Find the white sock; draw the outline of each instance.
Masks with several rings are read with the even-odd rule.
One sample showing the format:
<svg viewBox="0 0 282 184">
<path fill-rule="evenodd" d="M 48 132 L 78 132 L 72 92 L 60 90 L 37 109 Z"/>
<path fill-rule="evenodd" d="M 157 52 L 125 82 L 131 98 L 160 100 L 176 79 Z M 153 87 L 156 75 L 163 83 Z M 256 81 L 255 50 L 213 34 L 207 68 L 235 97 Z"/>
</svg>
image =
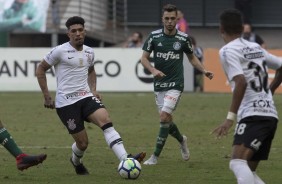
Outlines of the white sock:
<svg viewBox="0 0 282 184">
<path fill-rule="evenodd" d="M 257 172 L 253 172 L 255 183 L 256 184 L 265 184 L 265 182 L 255 173 Z"/>
<path fill-rule="evenodd" d="M 254 176 L 248 165 L 246 160 L 238 159 L 232 159 L 229 164 L 231 170 L 232 170 L 235 175 L 237 179 L 238 184 L 255 184 L 254 180 Z"/>
<path fill-rule="evenodd" d="M 72 161 L 74 164 L 75 165 L 79 165 L 81 162 L 81 158 L 83 157 L 84 151 L 80 150 L 77 146 L 75 141 L 72 146 Z"/>
<path fill-rule="evenodd" d="M 119 134 L 114 128 L 115 127 L 110 127 L 104 130 L 104 136 L 107 143 L 113 151 L 117 157 L 120 161 L 128 157 L 126 156 L 128 155 L 124 147 L 123 142 Z"/>
</svg>

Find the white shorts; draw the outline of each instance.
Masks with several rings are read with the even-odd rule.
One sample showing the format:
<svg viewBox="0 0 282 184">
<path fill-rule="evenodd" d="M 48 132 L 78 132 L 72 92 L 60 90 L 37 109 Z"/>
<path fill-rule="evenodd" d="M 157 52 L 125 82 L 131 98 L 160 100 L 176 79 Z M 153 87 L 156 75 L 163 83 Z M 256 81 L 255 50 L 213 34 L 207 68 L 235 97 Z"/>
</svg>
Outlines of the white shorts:
<svg viewBox="0 0 282 184">
<path fill-rule="evenodd" d="M 162 111 L 169 113 L 170 114 L 175 110 L 178 103 L 180 99 L 181 95 L 181 91 L 177 90 L 168 90 L 170 91 L 155 92 L 155 98 L 156 104 L 160 113 Z"/>
</svg>

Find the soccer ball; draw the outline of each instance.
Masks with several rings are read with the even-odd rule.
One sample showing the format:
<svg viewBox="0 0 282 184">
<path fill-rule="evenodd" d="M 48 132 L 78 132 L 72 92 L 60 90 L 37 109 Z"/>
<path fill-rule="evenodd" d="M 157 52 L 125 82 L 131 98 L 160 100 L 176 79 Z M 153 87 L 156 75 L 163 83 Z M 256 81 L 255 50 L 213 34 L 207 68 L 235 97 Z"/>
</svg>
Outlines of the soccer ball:
<svg viewBox="0 0 282 184">
<path fill-rule="evenodd" d="M 123 178 L 128 179 L 137 179 L 139 176 L 141 172 L 141 165 L 138 161 L 133 158 L 125 158 L 127 159 L 123 160 L 119 163 L 118 170 L 119 175 Z"/>
</svg>

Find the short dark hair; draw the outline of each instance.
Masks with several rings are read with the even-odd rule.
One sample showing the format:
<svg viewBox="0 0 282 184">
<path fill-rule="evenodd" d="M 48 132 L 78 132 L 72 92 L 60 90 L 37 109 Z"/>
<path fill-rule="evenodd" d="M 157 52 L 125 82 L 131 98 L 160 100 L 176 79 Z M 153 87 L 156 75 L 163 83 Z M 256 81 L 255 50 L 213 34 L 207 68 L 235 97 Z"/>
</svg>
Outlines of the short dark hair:
<svg viewBox="0 0 282 184">
<path fill-rule="evenodd" d="M 76 16 L 72 16 L 74 17 L 71 17 L 67 20 L 65 24 L 68 30 L 70 27 L 71 26 L 75 24 L 81 24 L 84 28 L 85 21 L 82 17 Z"/>
<path fill-rule="evenodd" d="M 178 10 L 176 6 L 172 4 L 167 4 L 163 6 L 162 13 L 166 12 L 164 11 L 171 12 L 175 11 L 177 15 L 177 10 Z"/>
<path fill-rule="evenodd" d="M 242 34 L 243 28 L 243 17 L 240 11 L 236 9 L 226 9 L 228 10 L 224 10 L 220 15 L 220 23 L 224 31 L 228 34 Z"/>
</svg>

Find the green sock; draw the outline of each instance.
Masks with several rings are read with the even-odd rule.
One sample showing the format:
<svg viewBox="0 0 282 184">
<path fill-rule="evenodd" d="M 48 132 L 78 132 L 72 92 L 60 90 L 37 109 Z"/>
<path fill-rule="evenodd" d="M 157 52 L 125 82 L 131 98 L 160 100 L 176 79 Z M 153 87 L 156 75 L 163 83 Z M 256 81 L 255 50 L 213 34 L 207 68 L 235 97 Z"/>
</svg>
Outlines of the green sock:
<svg viewBox="0 0 282 184">
<path fill-rule="evenodd" d="M 169 130 L 169 134 L 173 137 L 177 139 L 179 143 L 180 141 L 180 144 L 183 140 L 183 136 L 181 135 L 179 130 L 177 126 L 172 122 L 170 125 Z"/>
<path fill-rule="evenodd" d="M 19 147 L 17 145 L 12 138 L 12 137 L 5 128 L 1 128 L 0 131 L 0 143 L 15 157 L 19 156 L 18 155 L 23 153 Z"/>
<path fill-rule="evenodd" d="M 160 125 L 159 135 L 158 135 L 155 149 L 154 154 L 154 155 L 158 157 L 161 153 L 162 150 L 164 146 L 169 133 L 169 124 L 167 123 L 161 122 Z"/>
</svg>

